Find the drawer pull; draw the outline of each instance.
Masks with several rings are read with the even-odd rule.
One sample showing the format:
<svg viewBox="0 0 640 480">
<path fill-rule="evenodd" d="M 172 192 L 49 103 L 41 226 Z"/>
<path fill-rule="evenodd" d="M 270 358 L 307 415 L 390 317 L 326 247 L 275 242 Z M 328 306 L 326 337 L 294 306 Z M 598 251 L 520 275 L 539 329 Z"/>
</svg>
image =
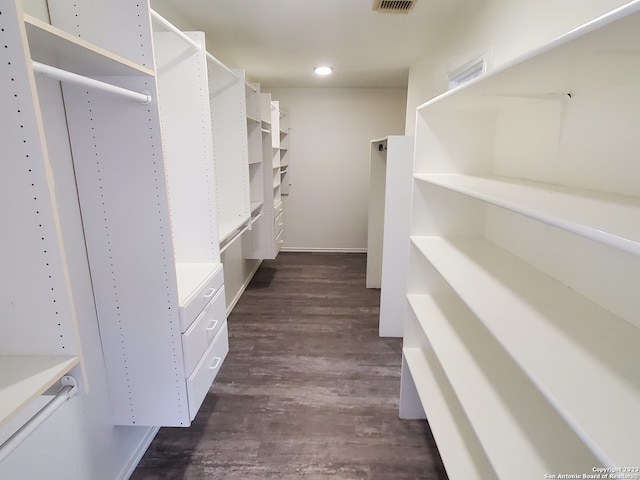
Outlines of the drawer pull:
<svg viewBox="0 0 640 480">
<path fill-rule="evenodd" d="M 277 225 L 279 226 L 283 226 L 283 223 L 282 222 L 278 222 Z"/>
<path fill-rule="evenodd" d="M 212 297 L 215 293 L 218 290 L 215 288 L 211 288 L 209 292 L 205 296 L 204 294 L 203 298 L 208 299 Z"/>
<path fill-rule="evenodd" d="M 210 370 L 216 370 L 218 367 L 221 361 L 221 357 L 215 357 L 214 363 L 210 368 Z"/>
<path fill-rule="evenodd" d="M 209 332 L 214 330 L 219 322 L 218 320 L 213 320 L 210 326 L 205 329 L 206 331 L 210 331 Z"/>
</svg>

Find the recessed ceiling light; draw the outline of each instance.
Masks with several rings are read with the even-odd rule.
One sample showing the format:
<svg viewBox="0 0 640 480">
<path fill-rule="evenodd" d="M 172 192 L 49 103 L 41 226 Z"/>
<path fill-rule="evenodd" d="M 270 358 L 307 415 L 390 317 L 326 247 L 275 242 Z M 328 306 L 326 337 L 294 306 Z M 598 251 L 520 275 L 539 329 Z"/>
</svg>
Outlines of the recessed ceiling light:
<svg viewBox="0 0 640 480">
<path fill-rule="evenodd" d="M 314 71 L 317 75 L 327 75 L 331 74 L 333 70 L 331 67 L 325 66 L 319 66 L 315 68 Z"/>
</svg>

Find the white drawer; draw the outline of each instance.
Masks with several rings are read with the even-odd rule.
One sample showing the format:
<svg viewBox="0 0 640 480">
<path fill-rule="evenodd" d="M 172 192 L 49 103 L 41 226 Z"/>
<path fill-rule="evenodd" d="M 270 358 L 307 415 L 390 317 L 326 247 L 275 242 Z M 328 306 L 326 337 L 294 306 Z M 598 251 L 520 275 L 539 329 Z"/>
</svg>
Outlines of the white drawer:
<svg viewBox="0 0 640 480">
<path fill-rule="evenodd" d="M 186 301 L 181 305 L 180 310 L 181 332 L 185 332 L 199 315 L 205 307 L 222 287 L 224 283 L 224 276 L 222 266 L 220 266 L 199 284 L 190 294 Z"/>
<path fill-rule="evenodd" d="M 228 352 L 228 337 L 227 322 L 225 321 L 219 331 L 213 342 L 200 361 L 192 375 L 188 377 L 186 381 L 190 418 L 193 420 L 215 378 L 219 371 Z"/>
<path fill-rule="evenodd" d="M 284 231 L 281 229 L 276 229 L 277 235 L 276 233 L 275 241 L 277 244 L 281 244 L 284 243 L 283 235 Z"/>
<path fill-rule="evenodd" d="M 217 292 L 214 297 L 188 329 L 182 336 L 182 341 L 185 373 L 188 377 L 193 371 L 222 326 L 226 319 L 225 291 L 223 286 Z"/>
</svg>

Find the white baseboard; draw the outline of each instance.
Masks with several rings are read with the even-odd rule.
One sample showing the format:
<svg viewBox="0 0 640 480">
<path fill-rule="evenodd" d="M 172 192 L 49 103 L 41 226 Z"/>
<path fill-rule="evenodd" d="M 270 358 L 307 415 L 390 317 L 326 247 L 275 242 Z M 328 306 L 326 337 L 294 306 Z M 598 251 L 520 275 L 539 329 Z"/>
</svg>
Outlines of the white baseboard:
<svg viewBox="0 0 640 480">
<path fill-rule="evenodd" d="M 311 253 L 367 253 L 367 248 L 310 248 L 288 247 L 282 247 L 281 250 L 283 252 Z"/>
<path fill-rule="evenodd" d="M 161 427 L 150 427 L 147 433 L 129 461 L 122 471 L 120 476 L 118 478 L 121 480 L 128 480 L 131 476 L 155 437 Z"/>
</svg>

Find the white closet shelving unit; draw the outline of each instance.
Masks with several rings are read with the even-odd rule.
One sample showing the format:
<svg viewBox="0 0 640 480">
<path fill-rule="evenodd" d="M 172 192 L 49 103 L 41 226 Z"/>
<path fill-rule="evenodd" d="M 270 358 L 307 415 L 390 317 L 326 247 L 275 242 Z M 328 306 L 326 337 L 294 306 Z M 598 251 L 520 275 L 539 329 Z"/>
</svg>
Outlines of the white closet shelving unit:
<svg viewBox="0 0 640 480">
<path fill-rule="evenodd" d="M 370 170 L 366 288 L 381 288 L 379 334 L 384 337 L 402 337 L 405 316 L 408 239 L 409 233 L 412 177 L 413 171 L 413 150 L 414 136 L 392 136 L 370 141 Z"/>
<path fill-rule="evenodd" d="M 208 71 L 212 125 L 215 176 L 217 199 L 217 209 L 219 241 L 223 250 L 239 237 L 241 232 L 251 227 L 251 217 L 252 209 L 246 102 L 245 92 L 248 87 L 246 83 L 243 70 L 231 70 L 218 62 L 208 61 Z"/>
<path fill-rule="evenodd" d="M 47 3 L 51 24 L 27 17 L 23 28 L 21 12 L 3 8 L 1 16 L 9 21 L 5 28 L 7 63 L 7 81 L 18 86 L 6 110 L 16 112 L 5 129 L 16 128 L 26 132 L 12 156 L 18 170 L 2 177 L 16 186 L 2 191 L 12 193 L 12 217 L 6 220 L 19 234 L 5 241 L 14 242 L 11 263 L 28 254 L 20 269 L 29 285 L 23 295 L 30 291 L 29 321 L 15 321 L 6 330 L 14 346 L 7 352 L 71 356 L 44 362 L 42 368 L 53 382 L 79 361 L 79 348 L 74 339 L 73 297 L 65 267 L 66 256 L 62 246 L 63 236 L 71 233 L 68 225 L 60 225 L 59 210 L 67 206 L 58 199 L 72 191 L 76 208 L 79 199 L 86 245 L 115 422 L 124 425 L 188 425 L 193 418 L 217 368 L 226 354 L 226 329 L 222 322 L 216 337 L 202 352 L 201 343 L 212 331 L 190 332 L 185 328 L 213 295 L 213 288 L 222 288 L 222 272 L 209 238 L 207 259 L 185 256 L 186 244 L 195 241 L 181 230 L 189 223 L 176 192 L 170 213 L 167 183 L 180 183 L 168 178 L 170 159 L 165 167 L 148 4 L 123 1 L 72 4 L 51 0 Z M 57 157 L 73 157 L 78 197 L 74 185 L 53 184 Z M 20 283 L 14 278 L 4 291 L 16 319 L 21 318 L 24 301 L 12 291 Z M 61 80 L 41 79 L 34 83 L 34 69 Z M 33 198 L 17 210 L 15 199 L 27 195 Z M 190 373 L 188 359 L 202 359 Z M 29 239 L 28 224 L 42 243 Z M 32 64 L 28 57 L 63 71 Z M 22 338 L 25 351 L 21 352 L 15 338 Z M 214 223 L 204 219 L 209 236 Z M 31 367 L 43 362 L 19 362 Z M 42 249 L 41 253 L 29 250 L 29 245 Z M 113 35 L 113 25 L 118 25 L 118 35 Z M 18 135 L 5 144 L 15 144 Z M 38 294 L 39 285 L 47 289 Z"/>
<path fill-rule="evenodd" d="M 262 208 L 261 217 L 253 223 L 252 231 L 248 241 L 244 247 L 244 257 L 252 259 L 275 259 L 283 242 L 284 222 L 283 204 L 281 194 L 280 155 L 280 131 L 279 122 L 280 118 L 278 102 L 271 101 L 271 93 L 260 93 L 260 105 L 262 144 L 264 204 Z"/>
<path fill-rule="evenodd" d="M 77 199 L 67 193 L 75 190 L 62 97 L 58 81 L 36 74 L 42 68 L 31 60 L 63 69 L 74 69 L 81 64 L 80 73 L 112 70 L 125 75 L 137 69 L 117 55 L 111 55 L 52 26 L 23 13 L 18 2 L 7 2 L 0 11 L 1 77 L 0 109 L 1 115 L 0 143 L 4 149 L 0 177 L 0 217 L 5 230 L 0 240 L 0 324 L 3 332 L 0 338 L 0 428 L 19 418 L 28 422 L 24 415 L 41 395 L 55 392 L 62 378 L 71 373 L 83 386 L 82 356 L 76 311 L 87 311 L 82 299 L 74 298 L 72 288 L 78 262 L 69 261 L 71 250 L 82 235 Z"/>
<path fill-rule="evenodd" d="M 254 223 L 262 214 L 262 208 L 265 202 L 264 176 L 265 174 L 262 147 L 262 126 L 260 110 L 260 86 L 257 84 L 246 84 L 245 92 L 246 104 L 247 132 L 248 159 L 249 169 L 251 212 L 251 222 Z"/>
<path fill-rule="evenodd" d="M 288 113 L 284 110 L 280 109 L 279 127 L 280 131 L 280 164 L 281 186 L 281 195 L 288 195 L 290 186 L 289 157 L 289 135 L 290 125 Z"/>
<path fill-rule="evenodd" d="M 418 107 L 407 292 L 410 307 L 405 324 L 400 416 L 428 418 L 450 478 L 538 479 L 547 474 L 591 474 L 594 467 L 637 467 L 640 461 L 635 435 L 640 429 L 640 298 L 637 293 L 640 270 L 640 142 L 636 131 L 640 118 L 640 2 L 633 2 L 565 35 L 537 51 Z"/>
<path fill-rule="evenodd" d="M 273 198 L 274 210 L 273 214 L 274 220 L 274 258 L 278 254 L 284 241 L 284 210 L 282 198 L 282 177 L 280 173 L 281 169 L 281 131 L 280 124 L 281 118 L 279 101 L 272 100 L 270 105 L 271 111 L 271 117 L 272 133 L 271 137 L 272 143 L 272 160 L 273 182 Z M 288 146 L 288 137 L 286 140 Z"/>
<path fill-rule="evenodd" d="M 220 262 L 212 138 L 206 51 L 204 33 L 198 32 L 162 31 L 162 23 L 166 28 L 166 21 L 159 18 L 160 27 L 154 33 L 154 51 L 156 64 L 160 119 L 164 149 L 165 171 L 176 269 L 182 351 L 188 393 L 190 420 L 194 417 L 228 350 L 225 301 L 222 266 Z"/>
</svg>

